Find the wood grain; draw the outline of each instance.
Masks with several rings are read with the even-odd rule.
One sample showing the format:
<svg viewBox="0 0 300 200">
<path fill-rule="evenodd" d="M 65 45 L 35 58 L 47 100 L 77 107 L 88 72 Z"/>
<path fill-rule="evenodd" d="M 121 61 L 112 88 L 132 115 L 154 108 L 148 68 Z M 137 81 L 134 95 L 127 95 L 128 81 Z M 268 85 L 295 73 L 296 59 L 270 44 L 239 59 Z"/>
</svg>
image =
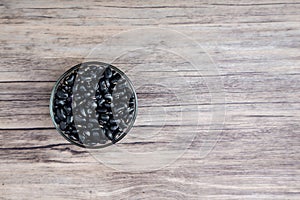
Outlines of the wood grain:
<svg viewBox="0 0 300 200">
<path fill-rule="evenodd" d="M 300 199 L 300 100 L 300 2 L 292 0 L 247 1 L 243 0 L 217 1 L 213 0 L 197 1 L 124 1 L 60 1 L 56 0 L 44 1 L 0 0 L 0 22 L 1 26 L 0 43 L 0 158 L 0 199 L 196 199 Z M 189 79 L 189 83 L 195 90 L 198 101 L 188 100 L 184 103 L 178 101 L 172 93 L 165 95 L 161 89 L 156 87 L 146 87 L 138 89 L 138 96 L 140 100 L 141 118 L 137 121 L 134 132 L 139 133 L 154 133 L 161 125 L 162 108 L 167 107 L 173 112 L 167 113 L 166 127 L 162 137 L 143 139 L 126 136 L 119 146 L 131 152 L 146 151 L 151 149 L 164 148 L 167 143 L 169 148 L 176 148 L 183 145 L 180 140 L 172 141 L 172 133 L 178 125 L 178 117 L 175 111 L 180 107 L 186 117 L 183 128 L 186 134 L 196 136 L 183 155 L 173 163 L 155 171 L 135 173 L 115 170 L 99 162 L 86 150 L 70 144 L 59 135 L 52 124 L 49 113 L 49 101 L 51 90 L 56 80 L 66 69 L 83 61 L 93 47 L 118 33 L 140 27 L 159 27 L 178 31 L 197 41 L 210 56 L 218 67 L 218 74 L 215 78 L 224 82 L 226 116 L 223 128 L 209 131 L 208 123 L 214 105 L 210 101 L 210 93 L 202 76 L 188 68 L 189 64 L 179 58 L 159 52 L 143 57 L 137 53 L 131 55 L 130 59 L 123 58 L 115 62 L 122 70 L 129 66 L 139 66 L 155 62 L 157 66 L 169 64 L 179 66 L 185 69 L 175 73 Z M 156 68 L 147 72 L 153 76 L 158 76 L 166 73 L 171 76 L 173 72 L 165 68 Z M 212 151 L 202 154 L 215 140 L 219 140 Z M 149 123 L 146 114 L 150 111 L 154 113 Z M 194 117 L 200 115 L 200 124 L 195 124 Z M 137 77 L 130 77 L 137 81 L 142 80 Z M 182 88 L 179 81 L 177 87 Z"/>
</svg>

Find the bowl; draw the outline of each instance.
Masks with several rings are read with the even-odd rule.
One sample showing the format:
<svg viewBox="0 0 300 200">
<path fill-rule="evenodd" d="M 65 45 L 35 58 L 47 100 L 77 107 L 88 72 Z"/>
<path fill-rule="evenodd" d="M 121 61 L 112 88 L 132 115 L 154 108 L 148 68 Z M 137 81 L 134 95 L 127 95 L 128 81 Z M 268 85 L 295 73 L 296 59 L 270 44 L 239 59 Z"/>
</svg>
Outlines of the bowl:
<svg viewBox="0 0 300 200">
<path fill-rule="evenodd" d="M 102 148 L 119 142 L 130 130 L 133 126 L 137 116 L 138 108 L 137 96 L 133 84 L 123 71 L 112 65 L 106 63 L 93 61 L 89 62 L 81 63 L 71 68 L 61 75 L 53 87 L 50 100 L 50 114 L 54 125 L 58 132 L 68 141 L 78 146 L 86 148 Z"/>
</svg>

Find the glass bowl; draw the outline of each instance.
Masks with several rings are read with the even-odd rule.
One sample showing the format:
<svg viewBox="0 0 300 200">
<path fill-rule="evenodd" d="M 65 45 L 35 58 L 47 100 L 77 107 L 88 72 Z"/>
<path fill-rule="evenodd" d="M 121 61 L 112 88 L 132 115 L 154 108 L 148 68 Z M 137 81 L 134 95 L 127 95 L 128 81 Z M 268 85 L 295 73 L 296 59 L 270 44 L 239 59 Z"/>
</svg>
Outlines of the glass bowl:
<svg viewBox="0 0 300 200">
<path fill-rule="evenodd" d="M 50 114 L 55 127 L 60 134 L 71 143 L 84 148 L 102 148 L 113 144 L 121 140 L 131 129 L 136 119 L 138 107 L 136 93 L 132 83 L 126 75 L 118 68 L 109 64 L 100 62 L 86 62 L 77 65 L 71 68 L 63 74 L 62 74 L 53 87 L 50 100 Z"/>
</svg>

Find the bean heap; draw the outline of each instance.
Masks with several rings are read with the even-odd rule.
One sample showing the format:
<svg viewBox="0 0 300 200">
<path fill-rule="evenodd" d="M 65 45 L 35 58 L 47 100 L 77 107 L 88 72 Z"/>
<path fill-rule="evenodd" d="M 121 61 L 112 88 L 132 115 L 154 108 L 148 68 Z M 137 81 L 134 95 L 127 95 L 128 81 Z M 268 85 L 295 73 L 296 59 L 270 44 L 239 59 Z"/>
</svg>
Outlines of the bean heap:
<svg viewBox="0 0 300 200">
<path fill-rule="evenodd" d="M 128 132 L 128 128 L 133 124 L 136 110 L 134 89 L 122 75 L 109 65 L 99 65 L 101 66 L 91 65 L 82 65 L 67 75 L 58 85 L 53 101 L 53 108 L 54 120 L 63 135 L 76 144 L 81 146 L 90 147 L 98 145 L 105 144 L 109 141 L 113 143 L 117 142 Z"/>
<path fill-rule="evenodd" d="M 79 140 L 77 128 L 76 130 L 75 126 L 72 113 L 72 90 L 76 76 L 77 70 L 64 79 L 62 83 L 57 88 L 53 104 L 53 110 L 55 123 L 59 126 L 60 130 L 69 138 L 72 140 L 77 141 Z"/>
</svg>

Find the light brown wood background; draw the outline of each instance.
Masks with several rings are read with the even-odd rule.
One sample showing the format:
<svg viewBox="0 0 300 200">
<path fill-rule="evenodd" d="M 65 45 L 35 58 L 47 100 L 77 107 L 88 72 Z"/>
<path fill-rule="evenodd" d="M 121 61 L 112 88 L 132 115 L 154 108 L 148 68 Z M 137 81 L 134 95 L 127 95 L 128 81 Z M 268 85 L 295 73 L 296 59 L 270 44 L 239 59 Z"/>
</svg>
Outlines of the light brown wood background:
<svg viewBox="0 0 300 200">
<path fill-rule="evenodd" d="M 0 0 L 0 55 L 0 156 L 0 199 L 279 199 L 300 199 L 300 80 L 300 1 L 290 0 L 235 1 L 231 0 L 181 1 L 61 1 L 54 0 L 31 1 Z M 51 89 L 56 80 L 65 69 L 81 62 L 94 45 L 119 32 L 136 28 L 150 26 L 168 28 L 182 32 L 200 43 L 215 61 L 224 84 L 226 103 L 226 119 L 221 139 L 210 154 L 204 158 L 198 155 L 201 141 L 201 132 L 184 155 L 174 163 L 157 171 L 138 173 L 119 172 L 98 162 L 84 149 L 68 144 L 55 130 L 50 119 L 48 106 Z M 126 143 L 130 147 L 140 144 Z M 186 129 L 193 130 L 193 126 Z"/>
</svg>

